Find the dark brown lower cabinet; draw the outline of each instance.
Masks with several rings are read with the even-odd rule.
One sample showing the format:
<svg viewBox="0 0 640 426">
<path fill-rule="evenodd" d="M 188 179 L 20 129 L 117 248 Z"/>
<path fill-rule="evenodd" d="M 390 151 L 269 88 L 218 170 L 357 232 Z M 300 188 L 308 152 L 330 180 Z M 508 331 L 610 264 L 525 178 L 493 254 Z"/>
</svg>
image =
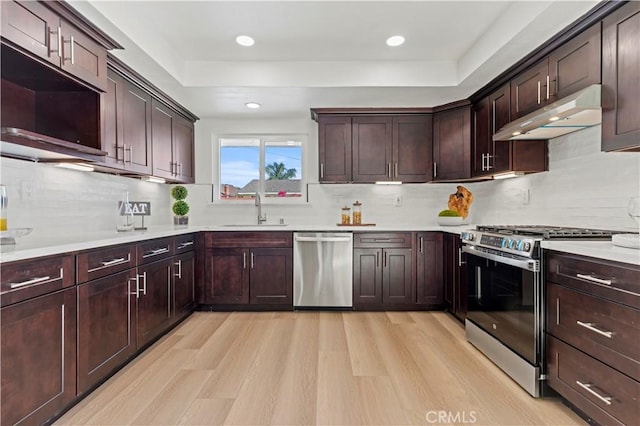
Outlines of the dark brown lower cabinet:
<svg viewBox="0 0 640 426">
<path fill-rule="evenodd" d="M 443 270 L 444 292 L 444 301 L 447 308 L 455 317 L 464 322 L 466 318 L 467 306 L 467 298 L 466 267 L 462 250 L 462 243 L 459 235 L 455 234 L 445 233 L 443 237 Z"/>
<path fill-rule="evenodd" d="M 249 254 L 250 258 L 249 288 L 250 300 L 250 304 L 266 304 L 289 305 L 293 305 L 293 253 L 291 249 L 287 248 L 262 248 L 260 249 L 252 249 Z"/>
<path fill-rule="evenodd" d="M 443 234 L 439 232 L 420 232 L 416 234 L 417 241 L 416 260 L 416 296 L 418 305 L 426 305 L 431 308 L 441 308 L 444 302 L 443 268 L 442 266 Z"/>
<path fill-rule="evenodd" d="M 413 250 L 409 248 L 354 248 L 353 278 L 353 304 L 355 309 L 379 309 L 387 307 L 391 308 L 395 305 L 401 305 L 408 306 L 415 305 L 415 286 L 413 266 Z"/>
<path fill-rule="evenodd" d="M 220 248 L 218 249 L 207 249 L 205 261 L 205 280 L 204 297 L 205 303 L 212 304 L 249 304 L 249 278 L 247 266 L 247 258 L 248 250 L 240 248 Z"/>
<path fill-rule="evenodd" d="M 138 306 L 137 313 L 138 317 L 137 332 L 137 343 L 139 348 L 144 346 L 162 333 L 171 325 L 172 319 L 172 294 L 171 290 L 172 280 L 172 269 L 173 258 L 167 258 L 162 260 L 138 267 L 138 279 L 139 297 L 137 300 Z"/>
<path fill-rule="evenodd" d="M 194 310 L 195 306 L 195 252 L 192 251 L 173 257 L 173 322 L 176 322 L 188 315 Z"/>
<path fill-rule="evenodd" d="M 76 395 L 76 288 L 70 288 L 4 307 L 0 310 L 1 314 L 1 363 L 2 425 L 12 425 L 17 423 L 30 424 L 39 424 L 60 413 Z"/>
<path fill-rule="evenodd" d="M 131 269 L 107 277 L 88 282 L 77 287 L 78 307 L 78 370 L 78 395 L 88 391 L 91 387 L 105 378 L 129 359 L 135 352 L 137 348 L 136 341 L 136 308 L 137 304 L 136 289 L 136 269 Z"/>
</svg>

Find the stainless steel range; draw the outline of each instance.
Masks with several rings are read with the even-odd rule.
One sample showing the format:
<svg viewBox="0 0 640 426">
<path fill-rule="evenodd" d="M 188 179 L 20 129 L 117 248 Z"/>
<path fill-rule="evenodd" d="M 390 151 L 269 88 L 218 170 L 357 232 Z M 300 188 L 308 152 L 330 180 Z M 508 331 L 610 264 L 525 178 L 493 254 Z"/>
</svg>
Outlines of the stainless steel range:
<svg viewBox="0 0 640 426">
<path fill-rule="evenodd" d="M 590 229 L 542 226 L 479 226 L 474 230 L 465 231 L 461 234 L 467 267 L 468 310 L 465 324 L 467 339 L 487 356 L 533 396 L 540 397 L 544 378 L 544 258 L 541 253 L 540 242 L 547 239 L 609 239 L 616 232 Z"/>
</svg>

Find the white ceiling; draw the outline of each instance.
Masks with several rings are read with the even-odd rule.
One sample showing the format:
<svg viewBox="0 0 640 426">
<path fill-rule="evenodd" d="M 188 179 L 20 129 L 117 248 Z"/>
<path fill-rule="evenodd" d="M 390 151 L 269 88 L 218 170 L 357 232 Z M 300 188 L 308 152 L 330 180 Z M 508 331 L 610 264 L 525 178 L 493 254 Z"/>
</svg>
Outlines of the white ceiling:
<svg viewBox="0 0 640 426">
<path fill-rule="evenodd" d="M 406 107 L 435 106 L 467 97 L 550 37 L 595 6 L 597 1 L 244 1 L 135 1 L 73 0 L 71 4 L 126 48 L 113 53 L 200 117 L 267 118 L 308 116 L 311 107 Z M 386 38 L 397 33 L 407 38 L 405 44 L 394 49 L 385 45 Z M 247 48 L 237 45 L 234 40 L 240 33 L 255 37 L 256 45 Z M 243 104 L 249 101 L 260 102 L 263 108 L 249 111 Z"/>
</svg>

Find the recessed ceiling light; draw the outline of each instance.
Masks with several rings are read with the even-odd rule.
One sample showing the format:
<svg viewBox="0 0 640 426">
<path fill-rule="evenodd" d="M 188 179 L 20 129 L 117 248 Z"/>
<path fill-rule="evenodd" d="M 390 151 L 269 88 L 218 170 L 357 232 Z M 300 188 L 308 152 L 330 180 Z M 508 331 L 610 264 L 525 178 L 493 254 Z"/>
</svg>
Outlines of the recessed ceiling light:
<svg viewBox="0 0 640 426">
<path fill-rule="evenodd" d="M 403 36 L 397 35 L 395 36 L 390 37 L 386 40 L 386 44 L 393 47 L 401 45 L 405 42 L 405 38 Z"/>
<path fill-rule="evenodd" d="M 239 45 L 247 47 L 254 45 L 255 42 L 253 38 L 249 36 L 244 35 L 240 35 L 236 37 L 236 41 Z"/>
<path fill-rule="evenodd" d="M 261 107 L 261 104 L 254 102 L 248 102 L 244 104 L 246 107 L 252 109 L 256 109 Z"/>
</svg>

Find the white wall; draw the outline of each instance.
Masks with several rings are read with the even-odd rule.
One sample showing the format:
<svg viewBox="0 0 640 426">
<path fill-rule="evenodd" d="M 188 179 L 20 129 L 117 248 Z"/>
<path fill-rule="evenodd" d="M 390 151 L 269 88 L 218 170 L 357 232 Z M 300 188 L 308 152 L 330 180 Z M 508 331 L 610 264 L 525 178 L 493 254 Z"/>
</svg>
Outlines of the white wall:
<svg viewBox="0 0 640 426">
<path fill-rule="evenodd" d="M 552 224 L 623 229 L 637 229 L 637 225 L 627 216 L 626 206 L 630 197 L 640 195 L 640 153 L 600 153 L 600 126 L 575 133 L 552 140 L 549 145 L 549 171 L 508 180 L 465 184 L 474 194 L 475 198 L 468 221 L 474 223 Z M 298 205 L 268 205 L 264 207 L 271 223 L 283 218 L 287 223 L 333 225 L 339 221 L 341 206 L 359 200 L 363 203 L 363 223 L 422 225 L 434 224 L 438 211 L 446 208 L 449 194 L 455 192 L 456 184 L 407 184 L 400 186 L 317 184 L 317 124 L 310 119 L 284 120 L 223 120 L 205 119 L 196 124 L 196 185 L 189 185 L 190 221 L 195 225 L 238 223 L 256 223 L 256 208 L 252 205 L 231 205 L 211 202 L 212 183 L 214 174 L 211 164 L 217 164 L 217 154 L 213 142 L 220 135 L 239 133 L 308 133 L 307 175 L 309 179 L 309 203 Z M 40 238 L 112 230 L 115 226 L 115 209 L 123 191 L 130 191 L 130 200 L 152 202 L 152 216 L 146 220 L 149 225 L 167 225 L 171 223 L 169 186 L 142 182 L 137 179 L 59 169 L 52 166 L 1 158 L 1 183 L 7 184 L 9 197 L 9 224 L 11 228 L 32 227 Z M 33 196 L 28 199 L 22 191 L 24 183 L 33 187 Z M 402 196 L 403 204 L 399 208 L 392 205 L 396 195 Z"/>
<path fill-rule="evenodd" d="M 0 162 L 1 176 L 0 182 L 6 185 L 9 199 L 8 210 L 8 228 L 33 228 L 33 236 L 39 238 L 54 238 L 58 236 L 70 236 L 99 231 L 115 231 L 117 215 L 116 210 L 123 191 L 129 191 L 129 201 L 151 201 L 151 216 L 145 218 L 145 225 L 169 225 L 173 219 L 169 208 L 169 186 L 145 182 L 136 179 L 116 176 L 94 172 L 84 172 L 58 168 L 51 165 L 39 164 L 27 161 L 2 158 Z M 31 186 L 31 196 L 28 195 Z"/>
</svg>

